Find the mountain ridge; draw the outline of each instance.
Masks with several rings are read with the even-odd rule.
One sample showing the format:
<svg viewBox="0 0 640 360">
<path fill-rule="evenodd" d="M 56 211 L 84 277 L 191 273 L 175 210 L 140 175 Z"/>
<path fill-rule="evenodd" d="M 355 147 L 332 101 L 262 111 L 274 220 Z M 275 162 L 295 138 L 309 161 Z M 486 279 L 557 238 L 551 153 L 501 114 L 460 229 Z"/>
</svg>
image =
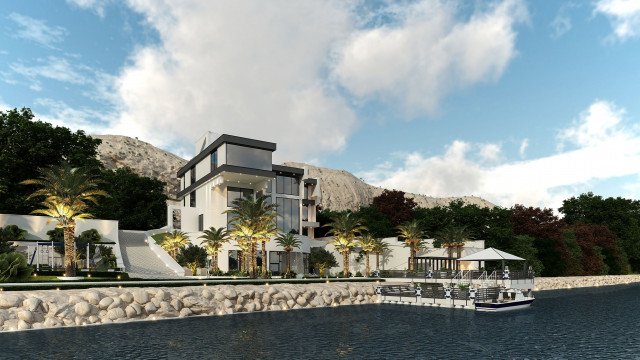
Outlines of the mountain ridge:
<svg viewBox="0 0 640 360">
<path fill-rule="evenodd" d="M 165 192 L 169 198 L 175 198 L 180 186 L 180 182 L 176 176 L 177 171 L 188 161 L 170 152 L 158 148 L 149 143 L 123 135 L 91 135 L 103 141 L 98 147 L 98 158 L 107 169 L 114 169 L 128 167 L 139 175 L 158 179 L 166 183 Z M 362 206 L 369 205 L 374 197 L 380 195 L 384 189 L 368 184 L 347 171 L 316 166 L 298 162 L 283 162 L 284 165 L 304 168 L 308 168 L 310 176 L 319 178 L 322 197 L 322 207 L 336 211 L 355 210 Z M 476 196 L 442 197 L 434 197 L 420 194 L 406 193 L 407 197 L 413 198 L 420 207 L 446 206 L 449 202 L 460 200 L 467 204 L 473 204 L 483 207 L 491 207 L 496 206 L 486 200 Z"/>
</svg>

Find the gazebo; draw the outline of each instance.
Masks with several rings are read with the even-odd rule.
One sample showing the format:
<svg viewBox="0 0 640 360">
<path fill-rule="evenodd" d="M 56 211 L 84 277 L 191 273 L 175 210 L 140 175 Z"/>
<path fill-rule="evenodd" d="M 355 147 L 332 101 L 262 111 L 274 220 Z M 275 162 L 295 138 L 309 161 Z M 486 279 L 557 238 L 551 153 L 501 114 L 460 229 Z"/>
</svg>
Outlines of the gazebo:
<svg viewBox="0 0 640 360">
<path fill-rule="evenodd" d="M 501 261 L 503 272 L 505 268 L 505 261 L 525 261 L 525 259 L 503 251 L 491 247 L 481 251 L 462 257 L 457 260 L 462 261 Z"/>
</svg>

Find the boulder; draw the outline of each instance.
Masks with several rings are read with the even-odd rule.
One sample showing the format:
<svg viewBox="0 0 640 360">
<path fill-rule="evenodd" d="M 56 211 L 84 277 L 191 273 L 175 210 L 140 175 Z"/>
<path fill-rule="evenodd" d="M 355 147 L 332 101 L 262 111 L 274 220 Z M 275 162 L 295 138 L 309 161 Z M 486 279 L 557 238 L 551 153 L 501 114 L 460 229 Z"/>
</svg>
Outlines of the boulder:
<svg viewBox="0 0 640 360">
<path fill-rule="evenodd" d="M 28 298 L 23 301 L 22 306 L 24 308 L 32 312 L 37 311 L 40 306 L 42 302 L 40 299 L 36 298 Z"/>
<path fill-rule="evenodd" d="M 73 305 L 84 300 L 82 297 L 75 295 L 70 295 L 68 298 L 68 304 Z"/>
<path fill-rule="evenodd" d="M 108 309 L 108 308 L 114 301 L 114 299 L 110 297 L 105 297 L 99 302 L 98 307 L 103 310 Z"/>
<path fill-rule="evenodd" d="M 101 299 L 100 293 L 96 291 L 87 291 L 82 294 L 83 297 L 89 304 L 94 305 L 98 305 Z"/>
<path fill-rule="evenodd" d="M 142 314 L 143 310 L 143 309 L 140 304 L 138 304 L 134 302 L 128 306 L 132 308 L 135 310 L 136 314 L 136 316 L 140 316 Z"/>
<path fill-rule="evenodd" d="M 204 289 L 202 292 L 202 297 L 208 300 L 212 298 L 213 296 L 212 292 L 208 289 Z"/>
<path fill-rule="evenodd" d="M 307 299 L 303 296 L 301 296 L 297 298 L 296 303 L 301 306 L 305 306 L 307 303 Z"/>
<path fill-rule="evenodd" d="M 121 299 L 119 297 L 115 297 L 113 300 L 113 301 L 107 308 L 107 310 L 110 310 L 114 308 L 121 307 L 123 303 Z"/>
<path fill-rule="evenodd" d="M 5 309 L 19 307 L 23 301 L 23 297 L 17 295 L 9 294 L 3 294 L 1 295 L 0 296 L 0 309 Z"/>
<path fill-rule="evenodd" d="M 113 320 L 114 320 L 126 317 L 126 314 L 124 310 L 120 308 L 114 308 L 110 310 L 109 310 L 107 314 L 108 319 Z"/>
<path fill-rule="evenodd" d="M 217 301 L 221 302 L 225 300 L 225 296 L 224 295 L 221 291 L 217 291 L 214 296 L 214 299 Z"/>
<path fill-rule="evenodd" d="M 27 322 L 23 320 L 19 320 L 17 325 L 17 329 L 20 330 L 26 330 L 31 328 L 31 327 L 30 323 L 27 323 Z"/>
<path fill-rule="evenodd" d="M 153 304 L 154 303 L 148 302 L 144 307 L 145 312 L 148 314 L 152 314 L 156 312 L 157 311 L 157 307 Z"/>
<path fill-rule="evenodd" d="M 23 321 L 30 324 L 34 322 L 34 316 L 32 312 L 28 310 L 22 310 L 18 312 L 17 316 L 20 321 Z"/>
<path fill-rule="evenodd" d="M 122 300 L 122 302 L 129 304 L 133 302 L 134 300 L 133 294 L 129 292 L 126 292 L 122 294 L 118 297 Z"/>
<path fill-rule="evenodd" d="M 229 289 L 228 289 L 224 292 L 224 296 L 228 299 L 232 300 L 237 298 L 238 295 L 236 291 L 232 288 Z"/>
<path fill-rule="evenodd" d="M 173 299 L 170 304 L 175 310 L 180 311 L 183 307 L 183 303 L 181 300 L 177 299 Z"/>
<path fill-rule="evenodd" d="M 169 298 L 169 294 L 164 291 L 165 290 L 159 289 L 158 289 L 155 294 L 154 298 L 161 302 L 166 300 Z"/>
<path fill-rule="evenodd" d="M 181 290 L 178 295 L 178 297 L 182 299 L 182 298 L 193 295 L 193 290 L 188 288 Z"/>
<path fill-rule="evenodd" d="M 192 315 L 192 311 L 188 308 L 182 308 L 180 311 L 179 316 L 182 317 L 186 317 Z"/>
<path fill-rule="evenodd" d="M 136 303 L 143 305 L 149 302 L 149 297 L 145 289 L 139 289 L 134 291 L 133 290 L 132 294 Z"/>
<path fill-rule="evenodd" d="M 133 318 L 137 316 L 138 315 L 135 309 L 130 305 L 128 305 L 125 309 L 125 311 L 127 318 Z"/>
<path fill-rule="evenodd" d="M 85 301 L 81 301 L 74 306 L 75 313 L 80 316 L 84 316 L 89 315 L 92 309 L 92 305 Z"/>
</svg>

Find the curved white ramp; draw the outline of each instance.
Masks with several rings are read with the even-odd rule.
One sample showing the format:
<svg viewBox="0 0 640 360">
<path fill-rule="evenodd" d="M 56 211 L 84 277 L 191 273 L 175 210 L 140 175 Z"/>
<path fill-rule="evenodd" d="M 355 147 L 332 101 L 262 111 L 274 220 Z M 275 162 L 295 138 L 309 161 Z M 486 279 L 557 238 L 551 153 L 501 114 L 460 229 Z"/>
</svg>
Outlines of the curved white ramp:
<svg viewBox="0 0 640 360">
<path fill-rule="evenodd" d="M 147 234 L 142 231 L 137 231 L 119 230 L 119 239 L 123 261 L 127 272 L 131 278 L 154 279 L 175 279 L 184 277 L 178 275 L 161 260 L 156 253 L 152 251 L 146 242 Z"/>
</svg>

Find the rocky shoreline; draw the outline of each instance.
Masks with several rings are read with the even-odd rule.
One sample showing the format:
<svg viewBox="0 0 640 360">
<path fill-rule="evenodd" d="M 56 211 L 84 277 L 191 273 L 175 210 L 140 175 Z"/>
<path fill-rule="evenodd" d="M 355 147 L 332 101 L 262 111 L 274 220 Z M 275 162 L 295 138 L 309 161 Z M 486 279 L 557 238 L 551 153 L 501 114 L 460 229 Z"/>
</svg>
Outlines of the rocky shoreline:
<svg viewBox="0 0 640 360">
<path fill-rule="evenodd" d="M 559 277 L 540 277 L 535 279 L 535 290 L 538 291 L 564 289 L 592 287 L 618 285 L 623 285 L 640 282 L 640 274 L 636 274 L 632 275 L 614 275 L 592 276 Z"/>
<path fill-rule="evenodd" d="M 114 323 L 141 320 L 152 320 L 200 315 L 223 315 L 243 312 L 274 311 L 309 308 L 377 303 L 375 292 L 375 283 L 324 283 L 318 284 L 229 285 L 180 287 L 176 288 L 100 288 L 80 290 L 55 290 L 0 292 L 0 331 L 10 331 Z"/>
</svg>

